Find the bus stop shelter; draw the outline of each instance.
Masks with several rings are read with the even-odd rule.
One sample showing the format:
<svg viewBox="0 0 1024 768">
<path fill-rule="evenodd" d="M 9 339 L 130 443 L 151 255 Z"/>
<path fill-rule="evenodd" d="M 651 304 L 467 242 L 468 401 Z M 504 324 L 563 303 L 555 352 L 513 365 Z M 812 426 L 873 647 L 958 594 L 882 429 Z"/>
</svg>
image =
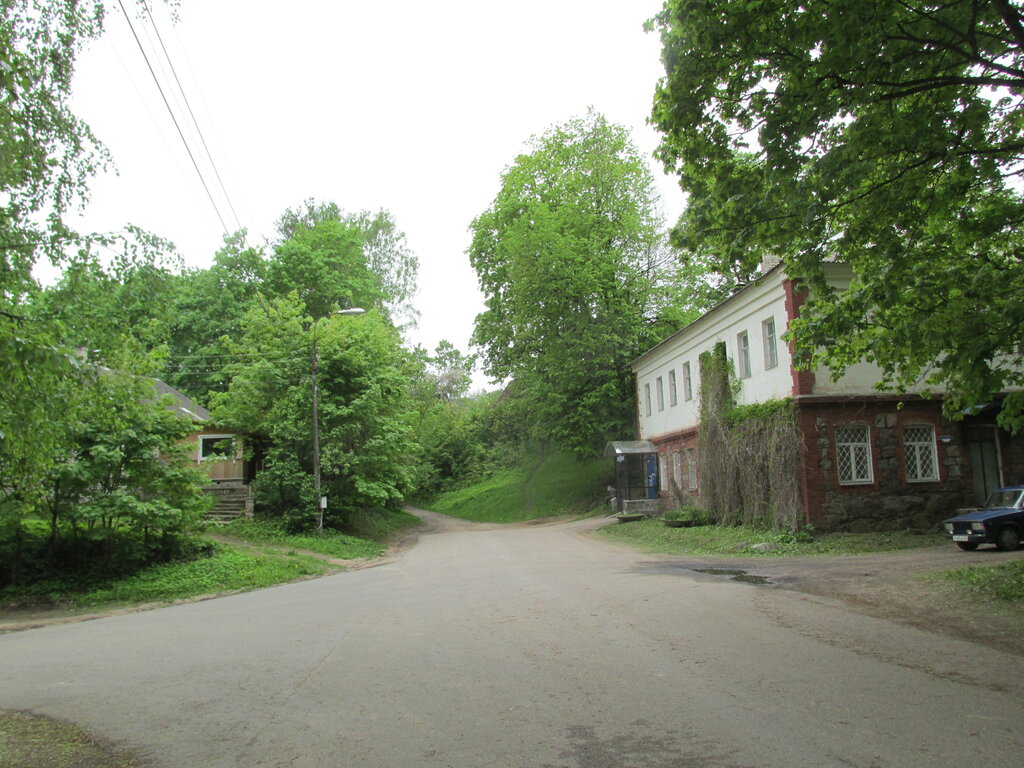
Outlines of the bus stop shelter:
<svg viewBox="0 0 1024 768">
<path fill-rule="evenodd" d="M 660 508 L 657 449 L 651 441 L 614 441 L 607 444 L 604 456 L 615 460 L 615 495 L 612 503 L 616 514 L 636 514 L 653 515 L 659 512 Z"/>
</svg>

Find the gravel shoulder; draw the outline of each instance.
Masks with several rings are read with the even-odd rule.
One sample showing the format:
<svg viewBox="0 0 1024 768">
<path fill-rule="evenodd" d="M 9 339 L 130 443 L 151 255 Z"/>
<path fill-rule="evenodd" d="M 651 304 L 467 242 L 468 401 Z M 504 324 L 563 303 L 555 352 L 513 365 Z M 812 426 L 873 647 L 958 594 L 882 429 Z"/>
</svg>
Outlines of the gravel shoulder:
<svg viewBox="0 0 1024 768">
<path fill-rule="evenodd" d="M 938 577 L 936 573 L 971 566 L 986 566 L 1024 559 L 1024 550 L 1005 552 L 987 548 L 965 553 L 951 544 L 947 546 L 864 555 L 763 558 L 686 556 L 649 554 L 653 567 L 677 570 L 713 569 L 745 571 L 749 576 L 765 577 L 774 589 L 787 590 L 828 601 L 838 601 L 849 610 L 969 641 L 1024 657 L 1024 605 L 1008 603 L 965 590 Z"/>
</svg>

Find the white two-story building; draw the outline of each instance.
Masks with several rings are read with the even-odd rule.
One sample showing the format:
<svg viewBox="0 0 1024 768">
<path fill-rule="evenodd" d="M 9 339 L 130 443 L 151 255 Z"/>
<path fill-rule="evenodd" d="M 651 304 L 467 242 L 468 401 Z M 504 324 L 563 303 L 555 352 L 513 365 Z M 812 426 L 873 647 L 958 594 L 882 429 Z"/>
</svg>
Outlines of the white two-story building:
<svg viewBox="0 0 1024 768">
<path fill-rule="evenodd" d="M 805 289 L 778 265 L 634 361 L 638 409 L 638 438 L 654 442 L 659 454 L 659 484 L 665 497 L 673 486 L 699 495 L 701 484 L 698 456 L 700 355 L 723 341 L 739 384 L 738 405 L 792 397 L 803 442 L 802 460 L 796 468 L 806 520 L 821 528 L 860 530 L 932 526 L 958 507 L 981 503 L 991 489 L 1004 484 L 1024 482 L 1024 435 L 1012 436 L 995 426 L 998 401 L 954 423 L 941 415 L 941 393 L 927 399 L 918 392 L 880 394 L 874 386 L 881 378 L 876 366 L 865 363 L 853 366 L 836 382 L 827 370 L 799 371 L 794 367 L 790 346 L 782 338 L 807 296 Z M 848 266 L 827 263 L 826 276 L 835 287 L 844 288 L 852 277 Z"/>
</svg>

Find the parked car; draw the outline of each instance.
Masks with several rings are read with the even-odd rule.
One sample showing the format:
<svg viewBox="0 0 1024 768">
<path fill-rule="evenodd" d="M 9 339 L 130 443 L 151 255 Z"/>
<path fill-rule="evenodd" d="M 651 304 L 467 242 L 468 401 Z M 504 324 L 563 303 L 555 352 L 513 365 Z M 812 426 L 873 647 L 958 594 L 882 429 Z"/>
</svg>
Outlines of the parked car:
<svg viewBox="0 0 1024 768">
<path fill-rule="evenodd" d="M 958 510 L 961 514 L 944 521 L 945 535 L 956 543 L 962 550 L 973 551 L 982 543 L 993 543 L 1001 550 L 1017 550 L 1024 535 L 1024 486 L 1012 486 L 993 491 L 982 508 Z"/>
</svg>

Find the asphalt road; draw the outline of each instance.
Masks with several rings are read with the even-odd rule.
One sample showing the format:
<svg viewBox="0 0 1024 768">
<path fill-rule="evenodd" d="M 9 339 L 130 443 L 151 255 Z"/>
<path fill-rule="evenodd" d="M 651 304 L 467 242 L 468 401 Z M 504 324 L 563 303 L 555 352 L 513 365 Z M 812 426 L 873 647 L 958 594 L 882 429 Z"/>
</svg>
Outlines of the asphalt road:
<svg viewBox="0 0 1024 768">
<path fill-rule="evenodd" d="M 447 524 L 386 565 L 226 598 L 0 636 L 0 707 L 24 709 L 71 720 L 140 752 L 162 768 L 285 766 L 336 768 L 416 768 L 490 766 L 517 768 L 952 767 L 1020 768 L 1024 761 L 1024 689 L 1020 657 L 847 611 L 840 604 L 767 585 L 754 585 L 680 568 L 587 537 L 594 520 L 565 525 L 496 529 Z"/>
</svg>

